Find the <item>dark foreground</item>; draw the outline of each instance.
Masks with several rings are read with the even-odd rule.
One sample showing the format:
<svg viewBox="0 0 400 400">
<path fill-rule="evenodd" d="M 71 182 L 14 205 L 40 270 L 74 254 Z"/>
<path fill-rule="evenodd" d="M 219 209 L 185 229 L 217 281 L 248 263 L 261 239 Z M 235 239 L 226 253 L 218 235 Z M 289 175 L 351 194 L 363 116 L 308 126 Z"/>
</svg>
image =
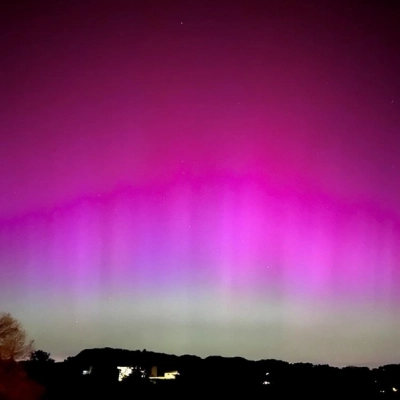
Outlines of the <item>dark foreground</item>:
<svg viewBox="0 0 400 400">
<path fill-rule="evenodd" d="M 203 359 L 195 356 L 179 356 L 143 351 L 132 351 L 110 348 L 85 350 L 61 363 L 28 361 L 23 363 L 0 363 L 0 400 L 18 400 L 127 399 L 139 396 L 150 398 L 159 398 L 163 396 L 179 398 L 214 396 L 244 396 L 249 399 L 313 398 L 400 398 L 400 365 L 394 364 L 372 369 L 365 367 L 349 367 L 339 368 L 326 365 L 315 365 L 308 363 L 292 363 L 276 360 L 267 360 L 253 361 L 237 357 L 227 358 L 214 356 Z M 121 367 L 129 368 L 131 373 L 121 380 Z M 175 379 L 167 380 L 159 378 L 174 373 Z"/>
</svg>

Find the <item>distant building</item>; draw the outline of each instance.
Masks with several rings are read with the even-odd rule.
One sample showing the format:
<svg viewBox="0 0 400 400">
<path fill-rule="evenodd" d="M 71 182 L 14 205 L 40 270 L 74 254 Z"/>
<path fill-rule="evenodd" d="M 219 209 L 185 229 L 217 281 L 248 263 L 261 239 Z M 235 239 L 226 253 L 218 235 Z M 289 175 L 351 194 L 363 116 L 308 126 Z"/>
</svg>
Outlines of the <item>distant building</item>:
<svg viewBox="0 0 400 400">
<path fill-rule="evenodd" d="M 146 374 L 146 371 L 143 369 L 137 366 L 134 367 L 130 366 L 118 366 L 117 368 L 119 371 L 118 381 L 120 382 L 129 376 L 133 373 L 139 373 L 141 378 L 145 378 Z"/>
<path fill-rule="evenodd" d="M 132 374 L 133 367 L 118 366 L 117 368 L 119 371 L 118 381 L 120 381 L 120 382 L 127 377 Z"/>
<path fill-rule="evenodd" d="M 152 377 L 157 377 L 158 375 L 158 371 L 157 366 L 153 366 L 151 369 L 149 377 L 151 378 Z"/>
<path fill-rule="evenodd" d="M 92 372 L 92 366 L 89 367 L 91 368 L 82 371 L 82 374 L 85 375 L 90 375 Z"/>
<path fill-rule="evenodd" d="M 151 369 L 151 373 L 150 374 L 149 379 L 154 381 L 159 380 L 172 380 L 176 379 L 176 377 L 180 375 L 178 371 L 165 372 L 163 376 L 158 376 L 157 366 L 153 366 Z"/>
</svg>

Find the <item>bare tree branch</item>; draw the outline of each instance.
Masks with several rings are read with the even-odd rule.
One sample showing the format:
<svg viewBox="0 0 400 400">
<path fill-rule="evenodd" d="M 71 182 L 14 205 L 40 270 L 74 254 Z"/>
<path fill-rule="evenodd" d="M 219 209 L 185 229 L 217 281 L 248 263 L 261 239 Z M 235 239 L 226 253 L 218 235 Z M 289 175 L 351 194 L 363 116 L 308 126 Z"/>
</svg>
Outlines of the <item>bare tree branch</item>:
<svg viewBox="0 0 400 400">
<path fill-rule="evenodd" d="M 23 359 L 29 356 L 32 350 L 33 341 L 28 341 L 26 333 L 19 322 L 8 313 L 0 313 L 0 360 L 16 360 Z"/>
</svg>

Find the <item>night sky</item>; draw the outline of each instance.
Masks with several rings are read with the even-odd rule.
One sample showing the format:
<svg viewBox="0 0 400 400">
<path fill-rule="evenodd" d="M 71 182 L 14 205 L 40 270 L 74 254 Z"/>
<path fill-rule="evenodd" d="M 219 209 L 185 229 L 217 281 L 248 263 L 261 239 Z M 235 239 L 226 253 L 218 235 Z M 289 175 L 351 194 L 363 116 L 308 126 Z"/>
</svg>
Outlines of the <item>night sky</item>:
<svg viewBox="0 0 400 400">
<path fill-rule="evenodd" d="M 251 359 L 271 358 L 336 365 L 380 365 L 400 362 L 400 5 L 393 1 L 288 0 L 240 1 L 148 1 L 54 0 L 1 2 L 0 21 L 0 309 L 19 319 L 37 346 L 61 360 L 86 348 L 107 347 L 150 350 L 178 354 L 241 356 Z"/>
</svg>

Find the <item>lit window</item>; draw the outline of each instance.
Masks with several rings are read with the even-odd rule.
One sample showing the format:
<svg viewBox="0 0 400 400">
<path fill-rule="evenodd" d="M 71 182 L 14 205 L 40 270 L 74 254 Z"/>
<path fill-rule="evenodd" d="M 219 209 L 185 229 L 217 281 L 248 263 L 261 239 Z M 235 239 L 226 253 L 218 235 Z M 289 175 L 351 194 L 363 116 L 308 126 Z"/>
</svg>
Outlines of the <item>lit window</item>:
<svg viewBox="0 0 400 400">
<path fill-rule="evenodd" d="M 117 367 L 119 370 L 119 376 L 118 380 L 121 381 L 131 374 L 133 370 L 133 367 Z"/>
</svg>

